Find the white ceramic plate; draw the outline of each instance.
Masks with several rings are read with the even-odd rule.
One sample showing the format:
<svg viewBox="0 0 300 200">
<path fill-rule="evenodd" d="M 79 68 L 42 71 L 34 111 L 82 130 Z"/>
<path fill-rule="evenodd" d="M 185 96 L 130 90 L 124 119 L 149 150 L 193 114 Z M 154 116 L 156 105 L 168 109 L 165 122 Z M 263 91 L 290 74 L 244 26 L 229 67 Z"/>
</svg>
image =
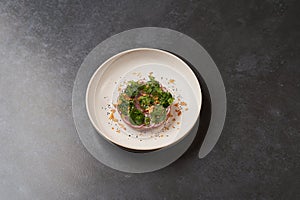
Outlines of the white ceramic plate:
<svg viewBox="0 0 300 200">
<path fill-rule="evenodd" d="M 199 116 L 202 100 L 200 85 L 195 75 L 186 63 L 174 55 L 162 50 L 147 48 L 138 48 L 122 52 L 110 58 L 98 68 L 92 77 L 88 85 L 86 95 L 86 106 L 88 115 L 94 127 L 103 137 L 112 142 L 126 148 L 138 150 L 152 150 L 168 146 L 177 142 L 187 135 L 196 122 Z M 126 86 L 126 82 L 132 80 L 136 81 L 142 79 L 148 80 L 149 73 L 173 94 L 175 98 L 174 102 L 171 108 L 172 115 L 164 125 L 158 128 L 149 131 L 139 131 L 131 128 L 124 123 L 113 105 L 117 103 L 117 98 L 119 94 Z"/>
</svg>

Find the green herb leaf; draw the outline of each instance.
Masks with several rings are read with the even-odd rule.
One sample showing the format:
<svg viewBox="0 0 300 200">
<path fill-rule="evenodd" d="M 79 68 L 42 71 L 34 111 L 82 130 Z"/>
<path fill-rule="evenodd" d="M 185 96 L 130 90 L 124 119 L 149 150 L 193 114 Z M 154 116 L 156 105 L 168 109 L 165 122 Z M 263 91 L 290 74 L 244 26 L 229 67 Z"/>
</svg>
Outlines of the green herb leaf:
<svg viewBox="0 0 300 200">
<path fill-rule="evenodd" d="M 167 108 L 174 100 L 174 99 L 171 94 L 172 93 L 167 92 L 163 92 L 159 97 L 160 104 L 163 105 L 164 108 Z"/>
<path fill-rule="evenodd" d="M 132 98 L 138 94 L 139 90 L 139 87 L 142 85 L 139 83 L 134 81 L 130 81 L 128 86 L 126 88 L 124 92 L 131 98 Z"/>
<path fill-rule="evenodd" d="M 165 120 L 166 118 L 166 109 L 161 105 L 156 105 L 153 110 L 154 111 L 150 113 L 151 121 L 156 124 L 157 124 Z"/>
<path fill-rule="evenodd" d="M 149 125 L 151 120 L 150 117 L 145 117 L 144 121 L 145 125 Z"/>
<path fill-rule="evenodd" d="M 122 114 L 126 116 L 129 114 L 129 109 L 130 101 L 125 99 L 124 94 L 123 92 L 119 97 L 118 102 L 119 100 L 119 104 L 117 105 L 118 109 L 121 113 Z"/>
<path fill-rule="evenodd" d="M 144 119 L 145 117 L 143 113 L 139 110 L 135 108 L 132 108 L 130 112 L 130 116 L 129 120 L 131 124 L 132 123 L 134 125 L 142 125 L 144 123 Z"/>
<path fill-rule="evenodd" d="M 144 96 L 139 97 L 139 101 L 141 108 L 145 109 L 152 105 L 154 102 L 153 98 L 148 95 Z"/>
</svg>

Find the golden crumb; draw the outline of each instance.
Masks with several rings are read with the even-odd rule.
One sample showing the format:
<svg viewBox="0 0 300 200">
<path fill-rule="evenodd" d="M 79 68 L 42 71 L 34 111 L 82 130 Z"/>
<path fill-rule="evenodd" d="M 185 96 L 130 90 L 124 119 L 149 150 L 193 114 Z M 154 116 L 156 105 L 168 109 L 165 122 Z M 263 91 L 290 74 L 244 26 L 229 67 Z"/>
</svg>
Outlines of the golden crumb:
<svg viewBox="0 0 300 200">
<path fill-rule="evenodd" d="M 115 122 L 119 121 L 114 117 L 113 111 L 111 114 L 110 112 L 109 119 Z"/>
<path fill-rule="evenodd" d="M 178 113 L 178 115 L 179 117 L 182 113 L 180 110 Z"/>
<path fill-rule="evenodd" d="M 182 101 L 180 104 L 182 106 L 187 106 L 187 103 Z"/>
<path fill-rule="evenodd" d="M 176 81 L 174 79 L 170 79 L 169 81 L 170 83 L 174 83 Z"/>
</svg>

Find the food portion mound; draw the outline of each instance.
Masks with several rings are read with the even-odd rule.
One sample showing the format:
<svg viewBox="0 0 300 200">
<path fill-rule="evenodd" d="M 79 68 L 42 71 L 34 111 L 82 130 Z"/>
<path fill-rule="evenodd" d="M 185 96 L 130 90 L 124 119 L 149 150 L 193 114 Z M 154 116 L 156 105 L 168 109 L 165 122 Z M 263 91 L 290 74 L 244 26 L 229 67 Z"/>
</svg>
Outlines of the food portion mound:
<svg viewBox="0 0 300 200">
<path fill-rule="evenodd" d="M 139 81 L 129 81 L 127 86 L 124 91 L 121 92 L 118 98 L 117 109 L 120 114 L 123 121 L 131 127 L 137 129 L 141 129 L 143 130 L 158 127 L 164 123 L 168 119 L 170 111 L 170 107 L 174 100 L 173 95 L 157 81 L 155 79 L 153 76 L 149 76 L 150 80 L 146 82 L 141 80 Z"/>
</svg>

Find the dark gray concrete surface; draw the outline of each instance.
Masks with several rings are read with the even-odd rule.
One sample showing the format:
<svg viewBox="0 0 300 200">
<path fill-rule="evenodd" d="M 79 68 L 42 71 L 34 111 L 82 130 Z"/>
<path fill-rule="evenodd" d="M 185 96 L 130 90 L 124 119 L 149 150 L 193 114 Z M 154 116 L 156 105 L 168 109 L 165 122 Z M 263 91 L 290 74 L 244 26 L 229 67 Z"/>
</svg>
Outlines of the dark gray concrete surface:
<svg viewBox="0 0 300 200">
<path fill-rule="evenodd" d="M 255 0 L 245 1 L 170 1 L 0 1 L 0 199 L 171 199 L 299 199 L 300 177 L 299 167 L 300 117 L 300 8 L 299 1 L 270 0 L 266 1 Z M 105 166 L 93 158 L 82 145 L 75 129 L 71 109 L 72 89 L 76 73 L 86 55 L 99 43 L 109 36 L 125 30 L 143 26 L 156 26 L 170 28 L 184 33 L 192 37 L 205 47 L 212 57 L 221 71 L 227 91 L 228 108 L 227 117 L 223 133 L 213 151 L 205 158 L 201 160 L 197 158 L 199 147 L 195 142 L 191 147 L 180 159 L 168 167 L 156 172 L 144 174 L 128 174 L 116 171 Z"/>
</svg>

